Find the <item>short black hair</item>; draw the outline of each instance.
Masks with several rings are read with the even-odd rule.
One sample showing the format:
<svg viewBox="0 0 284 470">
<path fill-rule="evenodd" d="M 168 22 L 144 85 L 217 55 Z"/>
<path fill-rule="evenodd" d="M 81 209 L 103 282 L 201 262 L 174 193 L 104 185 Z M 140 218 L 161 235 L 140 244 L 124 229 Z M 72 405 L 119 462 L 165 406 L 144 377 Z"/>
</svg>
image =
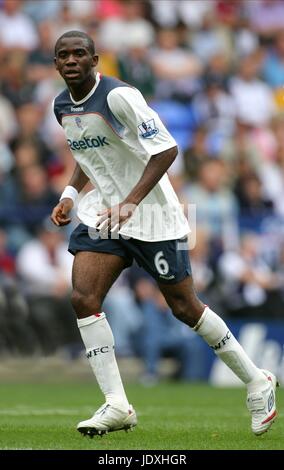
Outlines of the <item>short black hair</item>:
<svg viewBox="0 0 284 470">
<path fill-rule="evenodd" d="M 65 38 L 74 37 L 78 37 L 86 40 L 88 44 L 88 49 L 91 55 L 95 55 L 95 45 L 93 39 L 88 35 L 85 32 L 74 30 L 63 33 L 57 40 L 55 46 L 55 56 L 56 56 L 60 41 Z"/>
</svg>

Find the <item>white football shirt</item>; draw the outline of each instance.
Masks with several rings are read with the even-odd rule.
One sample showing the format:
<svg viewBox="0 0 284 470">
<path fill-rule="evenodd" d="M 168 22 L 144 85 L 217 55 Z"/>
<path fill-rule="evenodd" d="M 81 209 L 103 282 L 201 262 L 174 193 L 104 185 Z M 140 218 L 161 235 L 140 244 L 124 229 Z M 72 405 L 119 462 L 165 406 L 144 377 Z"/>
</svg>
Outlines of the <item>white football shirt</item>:
<svg viewBox="0 0 284 470">
<path fill-rule="evenodd" d="M 67 90 L 56 97 L 54 104 L 54 112 L 64 131 L 73 156 L 95 187 L 95 189 L 84 196 L 78 205 L 78 216 L 87 226 L 94 227 L 97 221 L 97 212 L 103 208 L 111 207 L 125 199 L 140 179 L 151 156 L 176 146 L 176 142 L 166 129 L 156 112 L 149 107 L 139 91 L 116 79 L 102 76 L 97 72 L 95 86 L 85 98 L 76 102 Z M 157 241 L 181 238 L 189 232 L 189 226 L 177 197 L 166 173 L 139 205 L 130 219 L 121 228 L 119 234 L 145 241 Z"/>
</svg>

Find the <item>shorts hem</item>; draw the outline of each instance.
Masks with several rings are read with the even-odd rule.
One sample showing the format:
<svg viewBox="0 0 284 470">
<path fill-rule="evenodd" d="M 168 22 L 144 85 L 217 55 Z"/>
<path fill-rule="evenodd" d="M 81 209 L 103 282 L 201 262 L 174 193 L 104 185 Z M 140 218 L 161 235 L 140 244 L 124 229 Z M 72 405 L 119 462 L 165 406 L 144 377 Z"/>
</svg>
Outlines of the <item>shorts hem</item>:
<svg viewBox="0 0 284 470">
<path fill-rule="evenodd" d="M 74 256 L 79 252 L 97 252 L 101 253 L 114 255 L 124 259 L 126 263 L 126 268 L 131 266 L 133 262 L 133 260 L 131 260 L 125 256 L 121 254 L 115 253 L 113 251 L 104 249 L 100 249 L 97 247 L 96 247 L 92 249 L 90 248 L 86 249 L 82 248 L 75 249 L 77 248 L 71 249 L 73 248 L 68 248 L 68 251 Z"/>
<path fill-rule="evenodd" d="M 153 278 L 157 279 L 155 280 L 161 284 L 165 284 L 172 285 L 176 284 L 182 281 L 187 277 L 192 275 L 191 271 L 188 269 L 187 269 L 184 274 L 178 277 L 179 278 L 169 279 L 162 279 L 156 276 Z"/>
</svg>

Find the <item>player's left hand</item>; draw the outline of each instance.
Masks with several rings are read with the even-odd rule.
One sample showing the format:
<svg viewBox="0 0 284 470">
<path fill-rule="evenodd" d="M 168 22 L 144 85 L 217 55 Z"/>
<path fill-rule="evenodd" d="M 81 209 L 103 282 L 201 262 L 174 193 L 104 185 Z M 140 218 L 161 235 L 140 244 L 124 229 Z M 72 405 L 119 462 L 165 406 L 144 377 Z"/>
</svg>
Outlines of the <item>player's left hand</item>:
<svg viewBox="0 0 284 470">
<path fill-rule="evenodd" d="M 122 203 L 116 205 L 110 208 L 104 210 L 98 213 L 99 218 L 97 222 L 96 227 L 100 232 L 103 235 L 111 233 L 117 233 L 123 224 L 124 224 L 129 220 L 136 208 L 136 206 L 132 204 L 122 202 Z"/>
</svg>

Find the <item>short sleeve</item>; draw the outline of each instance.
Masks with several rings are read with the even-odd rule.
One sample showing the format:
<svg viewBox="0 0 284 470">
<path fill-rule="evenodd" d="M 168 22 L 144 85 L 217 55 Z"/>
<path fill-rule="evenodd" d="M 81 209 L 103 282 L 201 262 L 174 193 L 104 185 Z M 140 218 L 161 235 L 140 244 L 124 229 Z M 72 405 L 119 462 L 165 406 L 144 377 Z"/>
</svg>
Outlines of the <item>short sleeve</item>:
<svg viewBox="0 0 284 470">
<path fill-rule="evenodd" d="M 177 145 L 177 143 L 165 127 L 157 113 L 153 109 L 149 107 L 141 93 L 137 89 L 128 87 L 118 87 L 109 92 L 107 99 L 110 110 L 119 121 L 127 128 L 133 132 L 146 152 L 151 155 L 154 155 L 171 148 Z"/>
</svg>

